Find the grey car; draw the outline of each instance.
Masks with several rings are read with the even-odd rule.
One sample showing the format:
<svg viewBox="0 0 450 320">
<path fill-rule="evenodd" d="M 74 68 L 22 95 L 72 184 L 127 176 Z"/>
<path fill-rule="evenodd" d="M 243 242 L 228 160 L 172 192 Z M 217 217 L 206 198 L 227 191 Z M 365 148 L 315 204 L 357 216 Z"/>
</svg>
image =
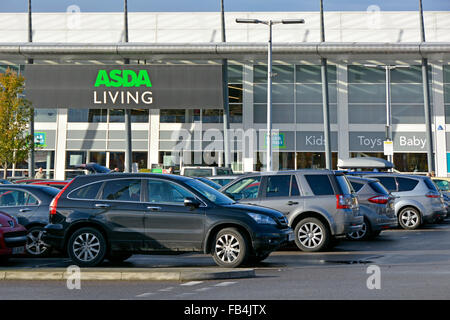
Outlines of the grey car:
<svg viewBox="0 0 450 320">
<path fill-rule="evenodd" d="M 49 206 L 51 202 L 60 190 L 52 187 L 36 185 L 12 184 L 0 185 L 0 210 L 16 218 L 20 224 L 24 226 L 28 232 L 28 241 L 26 247 L 26 251 L 30 256 L 41 257 L 49 254 L 51 250 L 41 239 L 44 226 L 48 223 L 49 215 Z"/>
<path fill-rule="evenodd" d="M 363 219 L 359 212 L 359 207 L 356 196 L 352 192 L 352 188 L 345 176 L 328 170 L 321 170 L 304 169 L 304 170 L 255 173 L 243 176 L 223 187 L 220 191 L 242 203 L 252 204 L 275 209 L 283 213 L 287 218 L 290 226 L 294 229 L 296 246 L 301 250 L 311 252 L 320 251 L 330 248 L 336 243 L 335 239 L 345 237 L 347 233 L 359 231 L 362 227 Z"/>
<path fill-rule="evenodd" d="M 382 230 L 398 227 L 398 222 L 395 213 L 395 197 L 391 195 L 387 189 L 376 179 L 353 177 L 348 177 L 348 179 L 356 193 L 358 197 L 358 201 L 360 206 L 360 211 L 364 218 L 363 228 L 359 231 L 347 234 L 349 239 L 356 240 L 364 240 L 373 238 L 379 235 Z"/>
<path fill-rule="evenodd" d="M 399 224 L 403 228 L 409 230 L 416 229 L 425 223 L 434 223 L 446 216 L 447 212 L 442 196 L 436 186 L 429 177 L 416 175 L 409 175 L 389 173 L 374 173 L 372 174 L 364 174 L 364 177 L 369 177 L 378 179 L 393 195 L 397 197 L 395 204 L 395 209 Z"/>
</svg>

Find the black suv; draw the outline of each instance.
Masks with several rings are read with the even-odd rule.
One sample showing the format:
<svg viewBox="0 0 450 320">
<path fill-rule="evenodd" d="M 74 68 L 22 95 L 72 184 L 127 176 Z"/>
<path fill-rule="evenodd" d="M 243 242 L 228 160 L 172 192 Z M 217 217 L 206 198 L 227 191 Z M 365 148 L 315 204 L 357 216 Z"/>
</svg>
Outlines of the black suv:
<svg viewBox="0 0 450 320">
<path fill-rule="evenodd" d="M 293 233 L 282 213 L 275 210 L 249 205 L 238 204 L 226 196 L 196 179 L 168 174 L 113 174 L 78 175 L 55 197 L 50 207 L 50 222 L 45 228 L 44 241 L 61 250 L 67 250 L 70 257 L 77 265 L 84 267 L 99 265 L 105 258 L 111 261 L 123 261 L 135 253 L 150 253 L 156 251 L 179 251 L 202 252 L 211 254 L 218 265 L 225 267 L 237 267 L 246 262 L 257 262 L 266 258 L 270 253 L 289 241 L 293 241 Z"/>
</svg>

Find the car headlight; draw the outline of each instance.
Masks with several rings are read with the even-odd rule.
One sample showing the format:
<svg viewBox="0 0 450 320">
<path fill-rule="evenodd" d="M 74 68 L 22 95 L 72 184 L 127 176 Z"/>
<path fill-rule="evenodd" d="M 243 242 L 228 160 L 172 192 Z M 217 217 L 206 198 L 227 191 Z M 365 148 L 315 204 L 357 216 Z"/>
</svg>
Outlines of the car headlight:
<svg viewBox="0 0 450 320">
<path fill-rule="evenodd" d="M 248 212 L 248 215 L 254 219 L 258 224 L 267 224 L 276 225 L 276 221 L 267 215 L 259 214 Z"/>
</svg>

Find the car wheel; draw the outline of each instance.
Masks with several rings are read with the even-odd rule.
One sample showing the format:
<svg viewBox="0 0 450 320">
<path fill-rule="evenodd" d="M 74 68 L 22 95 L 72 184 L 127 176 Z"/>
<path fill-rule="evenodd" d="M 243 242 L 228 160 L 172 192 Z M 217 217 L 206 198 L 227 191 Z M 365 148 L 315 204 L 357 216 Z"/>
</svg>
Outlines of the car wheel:
<svg viewBox="0 0 450 320">
<path fill-rule="evenodd" d="M 402 228 L 408 230 L 412 230 L 416 229 L 420 226 L 421 222 L 421 219 L 420 214 L 417 209 L 410 207 L 408 207 L 401 210 L 398 216 L 399 223 Z"/>
<path fill-rule="evenodd" d="M 370 224 L 367 219 L 364 219 L 361 230 L 347 234 L 347 238 L 351 240 L 366 240 L 370 237 L 371 233 L 371 229 Z"/>
<path fill-rule="evenodd" d="M 49 255 L 51 251 L 51 247 L 46 244 L 42 241 L 43 227 L 37 226 L 29 229 L 27 235 L 27 242 L 25 248 L 26 253 L 30 256 L 37 257 L 45 257 Z"/>
<path fill-rule="evenodd" d="M 296 235 L 295 242 L 298 248 L 303 251 L 310 252 L 315 252 L 320 251 L 328 247 L 330 241 L 331 235 L 329 230 L 319 219 L 315 218 L 307 218 L 300 221 L 296 226 L 294 230 Z"/>
<path fill-rule="evenodd" d="M 91 267 L 99 265 L 105 259 L 107 248 L 106 241 L 101 232 L 94 228 L 86 227 L 75 231 L 71 236 L 68 243 L 68 254 L 75 264 L 81 267 Z"/>
<path fill-rule="evenodd" d="M 227 228 L 218 232 L 215 238 L 214 243 L 213 254 L 213 258 L 218 265 L 222 267 L 227 267 L 232 268 L 237 267 L 246 262 L 247 258 L 248 258 L 249 246 L 247 239 L 235 228 Z"/>
<path fill-rule="evenodd" d="M 107 258 L 110 262 L 117 263 L 123 262 L 128 259 L 133 255 L 131 254 L 112 254 L 113 255 L 109 255 Z"/>
</svg>

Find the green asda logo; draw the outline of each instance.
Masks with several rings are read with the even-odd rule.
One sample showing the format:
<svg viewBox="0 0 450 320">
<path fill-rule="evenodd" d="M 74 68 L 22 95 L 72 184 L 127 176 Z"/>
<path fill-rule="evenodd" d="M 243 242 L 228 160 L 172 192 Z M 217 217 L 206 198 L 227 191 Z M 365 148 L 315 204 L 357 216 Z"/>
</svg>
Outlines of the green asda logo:
<svg viewBox="0 0 450 320">
<path fill-rule="evenodd" d="M 152 87 L 147 70 L 140 70 L 138 74 L 133 70 L 128 70 L 114 69 L 109 71 L 109 73 L 105 70 L 99 70 L 96 79 L 95 83 L 95 87 L 103 86 L 108 87 L 142 87 L 140 86 Z"/>
</svg>

